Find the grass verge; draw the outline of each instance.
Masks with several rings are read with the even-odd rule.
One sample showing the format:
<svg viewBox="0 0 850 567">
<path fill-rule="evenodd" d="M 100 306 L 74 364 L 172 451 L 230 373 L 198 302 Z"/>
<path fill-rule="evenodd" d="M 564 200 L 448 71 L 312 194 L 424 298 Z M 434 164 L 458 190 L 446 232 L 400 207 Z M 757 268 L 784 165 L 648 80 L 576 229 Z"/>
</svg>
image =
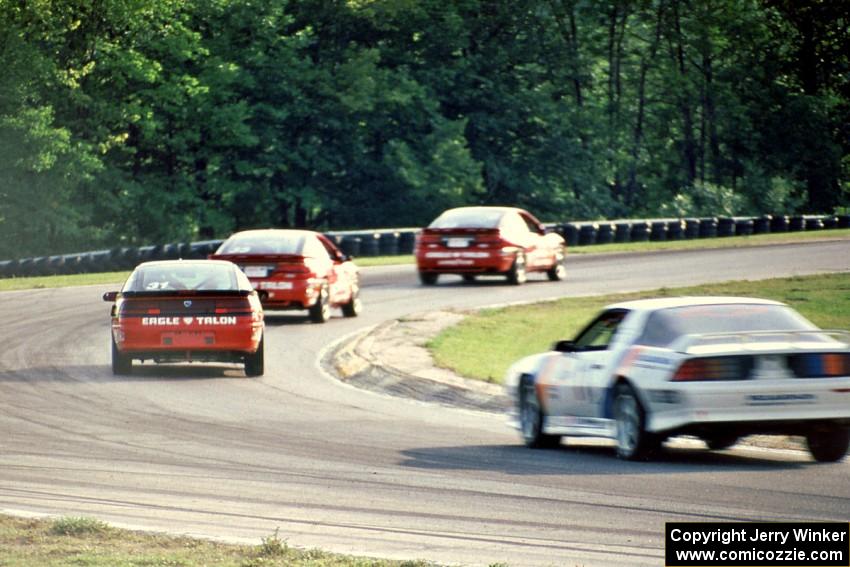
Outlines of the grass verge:
<svg viewBox="0 0 850 567">
<path fill-rule="evenodd" d="M 121 272 L 112 272 L 53 276 L 19 277 L 0 279 L 0 291 L 52 288 L 105 284 L 116 284 L 116 289 L 129 277 L 130 271 Z"/>
<path fill-rule="evenodd" d="M 571 247 L 569 252 L 573 254 L 583 254 L 637 252 L 672 250 L 685 250 L 731 248 L 798 243 L 834 240 L 850 239 L 850 229 L 835 229 L 829 230 L 802 232 L 763 234 L 756 235 L 701 239 L 646 242 L 600 244 L 578 247 Z"/>
<path fill-rule="evenodd" d="M 741 281 L 623 294 L 576 298 L 567 298 L 552 302 L 479 311 L 469 316 L 457 325 L 445 330 L 428 343 L 437 365 L 450 369 L 466 377 L 500 383 L 509 365 L 524 356 L 547 350 L 556 340 L 573 337 L 603 306 L 620 301 L 642 298 L 687 295 L 726 295 L 757 297 L 782 301 L 792 306 L 820 327 L 846 329 L 850 324 L 850 272 L 824 275 L 784 278 L 756 281 Z"/>
<path fill-rule="evenodd" d="M 278 567 L 433 567 L 434 564 L 422 561 L 395 561 L 339 555 L 317 550 L 300 550 L 292 548 L 277 532 L 265 538 L 257 545 L 235 545 L 167 535 L 121 530 L 90 518 L 31 519 L 0 515 L 0 565 L 7 567 L 41 566 L 48 567 L 78 567 L 153 566 Z"/>
<path fill-rule="evenodd" d="M 365 257 L 357 257 L 353 260 L 358 267 L 364 267 L 394 265 L 413 264 L 415 260 L 413 254 L 409 255 L 389 256 Z"/>
</svg>

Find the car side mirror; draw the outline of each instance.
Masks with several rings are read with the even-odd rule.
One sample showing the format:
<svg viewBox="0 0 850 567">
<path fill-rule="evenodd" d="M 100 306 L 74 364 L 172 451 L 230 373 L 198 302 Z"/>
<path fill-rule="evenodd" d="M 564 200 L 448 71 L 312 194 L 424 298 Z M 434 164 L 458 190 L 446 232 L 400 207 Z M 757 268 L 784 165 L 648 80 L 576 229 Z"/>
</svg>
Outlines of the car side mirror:
<svg viewBox="0 0 850 567">
<path fill-rule="evenodd" d="M 553 345 L 552 350 L 563 353 L 576 352 L 577 348 L 575 344 L 572 340 L 559 340 Z"/>
<path fill-rule="evenodd" d="M 102 297 L 105 302 L 115 302 L 117 298 L 119 292 L 115 291 L 108 291 L 110 292 L 105 292 Z"/>
</svg>

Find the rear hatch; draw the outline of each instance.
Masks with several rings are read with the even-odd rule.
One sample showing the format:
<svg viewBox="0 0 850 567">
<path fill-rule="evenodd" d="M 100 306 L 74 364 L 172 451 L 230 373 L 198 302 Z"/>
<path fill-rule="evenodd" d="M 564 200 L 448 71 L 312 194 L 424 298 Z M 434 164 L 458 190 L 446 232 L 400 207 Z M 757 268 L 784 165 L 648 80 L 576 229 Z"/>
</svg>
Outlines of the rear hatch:
<svg viewBox="0 0 850 567">
<path fill-rule="evenodd" d="M 277 273 L 298 272 L 302 271 L 298 266 L 303 266 L 305 260 L 304 256 L 289 254 L 226 254 L 210 256 L 210 259 L 226 260 L 235 263 L 251 280 L 263 279 L 271 277 Z"/>
</svg>

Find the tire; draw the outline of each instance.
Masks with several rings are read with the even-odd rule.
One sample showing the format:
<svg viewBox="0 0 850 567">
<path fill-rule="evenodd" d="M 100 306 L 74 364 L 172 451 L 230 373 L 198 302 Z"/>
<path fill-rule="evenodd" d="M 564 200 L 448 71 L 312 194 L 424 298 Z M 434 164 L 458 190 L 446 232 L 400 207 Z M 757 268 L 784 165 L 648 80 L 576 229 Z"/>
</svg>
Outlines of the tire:
<svg viewBox="0 0 850 567">
<path fill-rule="evenodd" d="M 111 364 L 113 375 L 128 375 L 132 373 L 132 359 L 131 357 L 120 352 L 117 347 L 113 339 L 111 342 L 112 346 L 111 355 Z"/>
<path fill-rule="evenodd" d="M 264 375 L 264 335 L 260 341 L 257 351 L 255 353 L 249 354 L 245 357 L 244 368 L 246 376 L 251 377 L 258 377 Z"/>
<path fill-rule="evenodd" d="M 565 279 L 567 274 L 565 264 L 564 266 L 565 256 L 563 248 L 557 253 L 555 263 L 547 272 L 547 276 L 550 281 L 561 281 Z"/>
<path fill-rule="evenodd" d="M 519 394 L 519 411 L 522 436 L 527 447 L 534 448 L 553 448 L 559 446 L 561 441 L 561 436 L 543 433 L 544 414 L 539 402 L 532 380 L 525 379 L 521 382 Z"/>
<path fill-rule="evenodd" d="M 645 430 L 645 412 L 636 394 L 630 385 L 623 383 L 616 386 L 613 408 L 617 434 L 616 441 L 616 451 L 619 458 L 626 460 L 639 460 L 646 459 L 660 447 L 660 438 L 650 433 Z"/>
<path fill-rule="evenodd" d="M 739 440 L 739 436 L 735 434 L 720 434 L 716 435 L 703 437 L 703 440 L 709 449 L 714 451 L 728 448 L 734 445 Z"/>
<path fill-rule="evenodd" d="M 359 288 L 355 287 L 352 292 L 351 299 L 346 303 L 342 305 L 342 312 L 344 316 L 349 318 L 358 316 L 363 311 L 362 302 L 359 296 Z"/>
<path fill-rule="evenodd" d="M 424 272 L 419 272 L 419 276 L 420 282 L 424 285 L 435 285 L 437 282 L 439 275 L 440 274 Z"/>
<path fill-rule="evenodd" d="M 510 269 L 507 274 L 507 279 L 510 284 L 515 285 L 522 285 L 527 281 L 526 260 L 523 253 L 518 253 Z"/>
<path fill-rule="evenodd" d="M 842 460 L 847 453 L 850 442 L 850 431 L 847 427 L 833 426 L 827 428 L 817 429 L 810 432 L 806 435 L 807 446 L 812 457 L 818 462 L 836 462 Z"/>
<path fill-rule="evenodd" d="M 331 318 L 331 308 L 329 302 L 329 292 L 326 285 L 321 288 L 319 296 L 315 304 L 309 308 L 309 314 L 310 318 L 313 323 L 325 323 Z"/>
</svg>

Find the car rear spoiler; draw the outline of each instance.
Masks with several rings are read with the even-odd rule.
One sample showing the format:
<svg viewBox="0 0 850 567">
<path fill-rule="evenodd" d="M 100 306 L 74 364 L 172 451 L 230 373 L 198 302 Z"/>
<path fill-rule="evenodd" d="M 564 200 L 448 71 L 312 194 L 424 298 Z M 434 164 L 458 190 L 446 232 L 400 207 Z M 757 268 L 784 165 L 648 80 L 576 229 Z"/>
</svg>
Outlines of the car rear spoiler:
<svg viewBox="0 0 850 567">
<path fill-rule="evenodd" d="M 121 297 L 128 298 L 152 298 L 173 296 L 186 297 L 209 297 L 213 296 L 218 297 L 246 297 L 255 292 L 252 290 L 179 290 L 170 289 L 168 290 L 154 290 L 132 291 L 125 291 L 120 293 Z"/>
<path fill-rule="evenodd" d="M 229 261 L 234 263 L 247 262 L 255 263 L 260 262 L 294 262 L 303 261 L 306 257 L 300 254 L 278 253 L 258 253 L 254 254 L 238 253 L 225 253 L 221 254 L 212 254 L 207 259 Z"/>
<path fill-rule="evenodd" d="M 443 227 L 433 228 L 429 227 L 422 230 L 422 234 L 427 235 L 461 234 L 472 234 L 489 235 L 497 234 L 500 232 L 498 227 L 459 227 L 455 228 Z"/>
<path fill-rule="evenodd" d="M 817 330 L 753 331 L 696 334 L 690 334 L 682 336 L 672 346 L 673 350 L 685 354 L 716 352 L 720 350 L 726 350 L 730 347 L 736 347 L 742 350 L 820 350 L 827 349 L 850 350 L 850 332 L 842 330 Z"/>
</svg>

